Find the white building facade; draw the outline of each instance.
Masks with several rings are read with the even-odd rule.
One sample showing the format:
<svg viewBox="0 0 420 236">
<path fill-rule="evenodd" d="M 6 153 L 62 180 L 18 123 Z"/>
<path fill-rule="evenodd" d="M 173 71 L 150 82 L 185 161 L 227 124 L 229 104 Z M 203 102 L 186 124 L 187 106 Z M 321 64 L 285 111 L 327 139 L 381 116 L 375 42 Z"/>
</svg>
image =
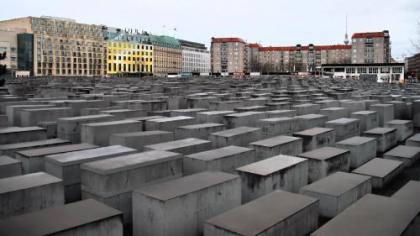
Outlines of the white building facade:
<svg viewBox="0 0 420 236">
<path fill-rule="evenodd" d="M 210 73 L 210 66 L 211 68 L 210 59 L 210 53 L 207 48 L 204 44 L 192 42 L 184 40 L 179 40 L 181 44 L 182 50 L 182 59 L 183 63 L 182 70 L 183 73 L 191 73 L 195 74 L 206 73 Z"/>
</svg>

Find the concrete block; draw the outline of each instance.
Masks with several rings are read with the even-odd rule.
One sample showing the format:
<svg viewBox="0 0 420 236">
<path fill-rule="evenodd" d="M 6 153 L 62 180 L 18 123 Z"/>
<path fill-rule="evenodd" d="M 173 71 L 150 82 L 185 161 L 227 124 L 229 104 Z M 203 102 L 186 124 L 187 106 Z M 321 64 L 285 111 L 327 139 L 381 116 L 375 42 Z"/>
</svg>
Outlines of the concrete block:
<svg viewBox="0 0 420 236">
<path fill-rule="evenodd" d="M 296 110 L 298 116 L 312 114 L 318 114 L 320 111 L 320 107 L 322 107 L 318 104 L 302 104 L 298 105 L 295 105 L 291 107 L 292 110 Z"/>
<path fill-rule="evenodd" d="M 408 137 L 412 136 L 414 132 L 414 128 L 413 123 L 411 120 L 394 120 L 387 122 L 385 125 L 385 127 L 398 129 L 397 130 L 397 141 L 401 142 L 405 141 Z"/>
<path fill-rule="evenodd" d="M 411 166 L 417 162 L 420 158 L 420 147 L 400 145 L 396 147 L 385 153 L 384 156 L 385 159 L 395 160 L 403 162 L 405 167 L 407 167 Z"/>
<path fill-rule="evenodd" d="M 30 212 L 39 210 L 64 204 L 63 182 L 59 179 L 43 172 L 36 173 L 5 178 L 0 179 L 0 203 L 2 207 L 0 213 L 0 219 L 5 219 L 5 218 Z"/>
<path fill-rule="evenodd" d="M 257 127 L 261 128 L 262 134 L 264 138 L 272 137 L 280 135 L 291 135 L 299 129 L 298 124 L 299 124 L 297 120 L 291 117 L 276 117 L 274 118 L 261 119 L 258 121 L 256 121 L 257 125 Z"/>
<path fill-rule="evenodd" d="M 299 131 L 304 130 L 305 130 L 316 127 L 324 127 L 326 122 L 327 122 L 328 117 L 324 115 L 314 114 L 307 114 L 309 115 L 296 116 L 295 119 L 297 119 L 299 124 Z"/>
<path fill-rule="evenodd" d="M 245 147 L 249 145 L 249 143 L 253 142 L 260 139 L 262 135 L 261 129 L 259 128 L 247 127 L 239 127 L 231 129 L 230 129 L 213 133 L 210 135 L 210 139 L 213 143 L 213 147 L 222 147 L 232 145 L 239 146 L 243 146 Z"/>
<path fill-rule="evenodd" d="M 181 126 L 175 129 L 175 139 L 176 139 L 193 138 L 191 137 L 202 139 L 208 139 L 211 133 L 213 133 L 221 131 L 225 129 L 225 125 L 218 123 L 202 123 L 200 124 L 196 124 L 184 126 Z"/>
<path fill-rule="evenodd" d="M 116 121 L 102 122 L 83 124 L 81 130 L 81 142 L 88 143 L 100 146 L 105 146 L 109 145 L 109 136 L 116 133 L 123 133 L 137 131 L 142 131 L 142 123 L 137 121 L 131 120 L 119 120 L 121 121 Z"/>
<path fill-rule="evenodd" d="M 145 150 L 155 150 L 168 151 L 180 153 L 186 155 L 199 152 L 205 151 L 211 149 L 212 145 L 211 141 L 194 138 L 189 138 L 185 139 L 177 140 L 172 141 L 154 144 L 145 146 Z"/>
<path fill-rule="evenodd" d="M 309 168 L 308 181 L 310 183 L 314 182 L 327 176 L 339 171 L 348 172 L 350 168 L 350 152 L 349 150 L 331 147 L 323 147 L 311 151 L 299 154 L 298 156 L 307 159 Z"/>
<path fill-rule="evenodd" d="M 59 145 L 70 144 L 71 143 L 67 140 L 57 139 L 46 139 L 44 140 L 27 142 L 23 142 L 15 143 L 10 144 L 0 145 L 0 154 L 3 155 L 7 155 L 11 157 L 15 157 L 15 152 L 28 149 L 35 148 L 44 147 L 55 146 Z"/>
<path fill-rule="evenodd" d="M 45 168 L 46 172 L 63 180 L 65 199 L 66 203 L 76 201 L 81 199 L 81 188 L 80 190 L 81 174 L 80 165 L 92 161 L 101 160 L 133 153 L 137 151 L 134 149 L 116 145 L 117 146 L 111 146 L 99 148 L 77 151 L 46 156 L 45 161 Z"/>
<path fill-rule="evenodd" d="M 108 159 L 95 161 L 87 163 L 81 165 L 81 176 L 82 198 L 93 198 L 123 212 L 123 220 L 124 224 L 128 224 L 132 222 L 132 191 L 145 185 L 182 176 L 182 157 L 180 154 L 166 151 L 150 151 L 134 154 L 126 155 Z"/>
<path fill-rule="evenodd" d="M 56 106 L 52 105 L 45 105 L 47 104 L 41 105 L 37 104 L 39 105 L 31 104 L 33 105 L 15 105 L 7 106 L 6 108 L 6 112 L 10 126 L 21 126 L 21 117 L 20 112 L 25 109 L 47 108 L 53 108 Z"/>
<path fill-rule="evenodd" d="M 183 109 L 173 110 L 172 109 L 170 117 L 183 116 L 196 117 L 198 113 L 207 111 L 207 109 L 203 108 L 193 108 L 191 109 Z"/>
<path fill-rule="evenodd" d="M 333 120 L 339 119 L 341 118 L 345 118 L 349 116 L 349 111 L 347 108 L 339 107 L 329 107 L 320 110 L 319 114 L 327 116 L 328 121 Z"/>
<path fill-rule="evenodd" d="M 397 129 L 395 128 L 374 128 L 363 133 L 363 136 L 369 137 L 376 138 L 377 142 L 377 152 L 381 153 L 385 152 L 390 149 L 397 145 L 398 140 L 397 137 Z"/>
<path fill-rule="evenodd" d="M 33 126 L 37 126 L 39 123 L 49 121 L 54 121 L 54 122 L 59 118 L 65 117 L 69 117 L 73 115 L 73 112 L 71 108 L 61 107 L 59 108 L 46 108 L 30 109 L 26 109 L 22 110 L 20 114 L 21 116 L 21 126 L 26 127 Z"/>
<path fill-rule="evenodd" d="M 337 143 L 334 145 L 338 148 L 350 150 L 350 168 L 356 168 L 360 166 L 370 160 L 376 157 L 377 143 L 376 139 L 374 138 L 355 136 L 357 137 L 350 138 Z"/>
<path fill-rule="evenodd" d="M 149 120 L 146 121 L 146 130 L 148 131 L 155 130 L 159 130 L 171 132 L 174 132 L 176 128 L 182 126 L 195 124 L 195 118 L 187 116 L 176 116 L 178 117 L 173 117 L 161 118 Z"/>
<path fill-rule="evenodd" d="M 420 133 L 418 134 L 416 134 L 406 140 L 406 142 L 405 142 L 407 146 L 415 146 L 420 147 Z"/>
<path fill-rule="evenodd" d="M 290 193 L 285 191 L 277 190 L 273 192 L 237 208 L 225 212 L 206 221 L 204 228 L 204 236 L 250 236 L 265 235 L 269 236 L 282 235 L 307 235 L 316 229 L 318 224 L 318 200 L 313 198 L 298 194 Z"/>
<path fill-rule="evenodd" d="M 45 129 L 40 127 L 35 126 L 33 127 L 12 127 L 4 128 L 0 129 L 0 145 L 3 144 L 7 144 L 23 142 L 39 140 L 44 140 L 47 138 L 46 135 L 46 131 Z"/>
<path fill-rule="evenodd" d="M 334 129 L 330 128 L 322 128 L 317 127 L 309 129 L 303 131 L 294 133 L 293 136 L 297 137 L 302 138 L 303 142 L 303 151 L 306 152 L 315 149 L 328 146 L 334 145 L 336 140 L 336 132 Z"/>
<path fill-rule="evenodd" d="M 385 187 L 387 183 L 388 183 L 398 176 L 402 172 L 404 168 L 403 162 L 386 159 L 379 158 L 374 158 L 351 172 L 353 173 L 363 175 L 371 177 L 372 188 L 381 189 Z"/>
<path fill-rule="evenodd" d="M 361 175 L 342 172 L 337 172 L 304 187 L 300 191 L 302 194 L 319 199 L 319 215 L 324 217 L 331 218 L 335 217 L 348 207 L 357 201 L 365 195 L 371 192 L 372 185 L 371 187 L 370 177 Z"/>
<path fill-rule="evenodd" d="M 358 119 L 350 118 L 341 118 L 339 119 L 326 122 L 325 127 L 332 128 L 336 131 L 335 132 L 336 141 L 341 141 L 343 140 L 351 137 L 360 135 L 360 124 Z"/>
<path fill-rule="evenodd" d="M 250 143 L 250 146 L 255 149 L 256 153 L 256 160 L 261 160 L 281 154 L 288 155 L 296 155 L 302 152 L 302 144 L 303 142 L 301 138 L 288 136 L 277 136 L 274 137 Z"/>
<path fill-rule="evenodd" d="M 365 132 L 363 131 L 369 130 L 375 128 L 379 126 L 379 121 L 378 112 L 374 111 L 358 111 L 360 112 L 355 112 L 351 114 L 351 118 L 359 119 L 360 127 L 360 132 Z"/>
<path fill-rule="evenodd" d="M 416 100 L 412 102 L 412 117 L 414 125 L 414 127 L 419 128 L 420 128 L 420 100 Z"/>
<path fill-rule="evenodd" d="M 337 235 L 344 236 L 350 236 L 357 235 L 361 236 L 376 235 L 386 236 L 397 235 L 416 235 L 416 224 L 412 223 L 417 221 L 420 210 L 417 206 L 410 202 L 392 198 L 371 194 L 367 194 L 353 205 L 315 231 L 311 236 L 333 236 Z"/>
<path fill-rule="evenodd" d="M 263 112 L 240 112 L 242 113 L 238 113 L 228 114 L 224 116 L 224 124 L 225 124 L 227 128 L 235 128 L 243 126 L 254 127 L 255 127 L 256 123 L 257 120 L 266 118 L 266 114 Z"/>
<path fill-rule="evenodd" d="M 142 131 L 138 132 L 118 133 L 112 134 L 110 137 L 110 145 L 120 145 L 136 149 L 139 151 L 143 151 L 145 146 L 158 143 L 172 141 L 174 140 L 174 136 L 172 132 L 162 131 L 157 130 L 153 131 Z"/>
<path fill-rule="evenodd" d="M 115 119 L 115 117 L 111 115 L 103 114 L 101 115 L 79 116 L 75 117 L 71 117 L 61 118 L 57 119 L 57 135 L 59 138 L 66 139 L 74 143 L 77 143 L 81 141 L 81 129 L 82 125 L 87 123 L 102 122 L 110 121 Z"/>
<path fill-rule="evenodd" d="M 204 172 L 169 181 L 141 188 L 133 192 L 133 236 L 163 236 L 167 235 L 180 236 L 193 236 L 203 234 L 203 225 L 205 221 L 224 212 L 240 205 L 241 199 L 240 181 L 237 176 L 221 172 Z"/>
<path fill-rule="evenodd" d="M 142 117 L 147 116 L 147 111 L 143 110 L 138 110 L 140 109 L 135 110 L 129 109 L 118 109 L 114 110 L 105 110 L 100 112 L 100 114 L 108 114 L 114 116 L 116 120 L 129 119 L 127 118 L 138 117 Z"/>
<path fill-rule="evenodd" d="M 375 111 L 379 112 L 378 113 L 379 123 L 378 121 L 379 126 L 384 127 L 385 124 L 389 121 L 393 120 L 394 118 L 394 105 L 392 104 L 374 104 L 376 105 L 371 105 L 369 109 Z"/>
<path fill-rule="evenodd" d="M 242 188 L 242 203 L 246 203 L 269 193 L 275 190 L 280 189 L 291 192 L 298 192 L 301 187 L 306 185 L 308 180 L 308 162 L 306 159 L 293 156 L 282 155 L 278 155 L 270 158 L 237 168 L 237 172 L 241 179 Z"/>
<path fill-rule="evenodd" d="M 360 111 L 362 111 L 366 110 L 365 103 L 362 101 L 357 101 L 351 100 L 349 101 L 344 101 L 340 103 L 341 107 L 349 109 L 348 110 L 349 114 Z"/>
<path fill-rule="evenodd" d="M 289 102 L 273 102 L 265 104 L 268 108 L 268 110 L 272 111 L 275 110 L 289 110 L 291 109 L 291 105 L 293 105 Z"/>
<path fill-rule="evenodd" d="M 207 171 L 220 171 L 229 173 L 236 174 L 236 168 L 249 164 L 255 161 L 255 151 L 252 149 L 243 147 L 235 146 L 229 146 L 220 148 L 202 152 L 191 154 L 184 157 L 183 162 L 183 169 L 185 175 Z"/>
<path fill-rule="evenodd" d="M 123 229 L 121 221 L 121 212 L 106 206 L 92 199 L 89 199 L 65 205 L 50 208 L 13 217 L 0 222 L 0 235 L 78 235 L 101 236 L 123 236 Z"/>
<path fill-rule="evenodd" d="M 396 192 L 392 195 L 392 198 L 414 203 L 415 204 L 418 206 L 420 206 L 420 202 L 418 201 L 418 197 L 420 194 L 420 182 L 418 181 L 409 180 L 403 187 L 402 187 Z"/>
<path fill-rule="evenodd" d="M 297 115 L 296 111 L 294 110 L 269 110 L 271 111 L 267 111 L 266 114 L 267 118 L 285 117 L 293 117 Z"/>
<path fill-rule="evenodd" d="M 0 156 L 0 178 L 4 178 L 21 175 L 22 173 L 22 165 L 21 161 L 15 159 L 8 156 Z"/>
<path fill-rule="evenodd" d="M 21 150 L 16 152 L 15 157 L 18 160 L 22 163 L 23 173 L 27 174 L 36 172 L 45 171 L 45 156 L 63 153 L 90 149 L 97 148 L 97 146 L 89 144 L 81 143 L 83 144 L 71 144 L 61 145 L 50 147 L 33 148 L 29 149 Z"/>
<path fill-rule="evenodd" d="M 231 114 L 235 112 L 233 111 L 206 111 L 204 112 L 200 112 L 196 113 L 197 124 L 198 123 L 223 123 L 224 121 L 224 115 Z"/>
</svg>

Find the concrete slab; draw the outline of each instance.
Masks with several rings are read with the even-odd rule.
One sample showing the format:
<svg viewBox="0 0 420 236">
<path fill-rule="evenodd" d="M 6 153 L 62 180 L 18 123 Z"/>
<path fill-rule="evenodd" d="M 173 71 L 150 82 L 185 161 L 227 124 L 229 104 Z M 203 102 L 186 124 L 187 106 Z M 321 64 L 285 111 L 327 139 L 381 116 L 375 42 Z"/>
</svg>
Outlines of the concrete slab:
<svg viewBox="0 0 420 236">
<path fill-rule="evenodd" d="M 360 125 L 360 132 L 364 132 L 364 131 L 372 129 L 378 127 L 379 123 L 379 121 L 378 112 L 374 111 L 361 111 L 357 112 L 351 113 L 351 118 L 359 119 Z"/>
<path fill-rule="evenodd" d="M 229 112 L 229 110 L 227 111 L 211 111 L 199 112 L 196 114 L 196 118 L 198 123 L 223 123 L 224 121 L 224 115 L 231 114 L 235 112 L 231 110 Z"/>
<path fill-rule="evenodd" d="M 347 108 L 341 107 L 329 107 L 320 110 L 319 114 L 324 115 L 328 117 L 328 121 L 333 120 L 339 119 L 341 118 L 345 118 L 349 116 L 349 111 Z"/>
<path fill-rule="evenodd" d="M 15 157 L 15 152 L 28 149 L 35 148 L 45 147 L 61 145 L 69 144 L 71 143 L 67 140 L 59 139 L 46 139 L 44 140 L 27 142 L 23 142 L 15 143 L 10 144 L 0 145 L 0 154 L 5 155 L 7 155 L 11 157 Z"/>
<path fill-rule="evenodd" d="M 237 176 L 220 172 L 204 172 L 169 181 L 141 188 L 133 192 L 133 235 L 156 236 L 172 235 L 175 236 L 191 236 L 202 234 L 204 222 L 209 219 L 224 212 L 240 205 L 241 198 L 240 181 Z M 149 227 L 142 227 L 145 225 Z"/>
<path fill-rule="evenodd" d="M 1 128 L 0 131 L 0 145 L 5 144 L 7 144 L 23 142 L 39 140 L 44 140 L 47 138 L 46 135 L 46 130 L 43 128 L 36 126 L 32 127 L 15 127 Z"/>
<path fill-rule="evenodd" d="M 217 148 L 231 145 L 247 147 L 250 143 L 260 139 L 262 135 L 260 128 L 246 127 L 244 126 L 217 132 L 211 134 L 209 139 L 213 142 L 213 147 Z"/>
<path fill-rule="evenodd" d="M 340 119 L 329 121 L 325 123 L 325 127 L 332 128 L 335 130 L 335 137 L 336 141 L 341 141 L 345 139 L 360 135 L 360 124 L 358 119 L 350 118 L 340 118 Z"/>
<path fill-rule="evenodd" d="M 306 152 L 315 149 L 323 147 L 330 146 L 334 145 L 336 140 L 336 131 L 332 128 L 324 128 L 317 127 L 309 129 L 303 131 L 294 133 L 293 136 L 297 137 L 302 138 L 303 142 L 303 151 Z"/>
<path fill-rule="evenodd" d="M 157 130 L 153 131 L 142 131 L 138 132 L 116 133 L 111 135 L 109 140 L 110 145 L 120 145 L 133 148 L 139 151 L 143 151 L 145 146 L 158 143 L 172 141 L 174 140 L 174 136 L 172 132 L 162 131 Z"/>
<path fill-rule="evenodd" d="M 405 167 L 407 167 L 411 166 L 417 162 L 420 158 L 420 147 L 400 145 L 396 147 L 389 151 L 384 154 L 384 158 L 387 159 L 401 161 L 403 162 Z"/>
<path fill-rule="evenodd" d="M 18 216 L 12 217 L 6 220 L 0 222 L 0 235 L 23 235 L 27 236 L 48 235 L 82 235 L 105 236 L 123 236 L 123 229 L 121 221 L 121 212 L 106 206 L 92 199 L 89 199 L 65 205 L 50 208 Z"/>
<path fill-rule="evenodd" d="M 371 178 L 372 187 L 378 189 L 384 188 L 388 182 L 392 181 L 395 178 L 402 172 L 404 167 L 403 162 L 379 158 L 375 158 L 356 169 L 351 172 L 353 173 L 363 175 L 370 176 Z"/>
<path fill-rule="evenodd" d="M 363 136 L 369 137 L 376 138 L 377 142 L 377 152 L 382 153 L 396 146 L 398 141 L 397 136 L 397 129 L 395 128 L 373 128 L 375 129 L 368 130 L 363 133 Z"/>
<path fill-rule="evenodd" d="M 256 153 L 256 160 L 261 160 L 281 154 L 288 155 L 297 155 L 302 152 L 302 144 L 303 142 L 301 138 L 289 136 L 277 136 L 272 138 L 261 140 L 251 143 L 250 142 L 251 147 L 255 149 Z"/>
<path fill-rule="evenodd" d="M 257 126 L 257 127 L 261 128 L 263 137 L 265 138 L 272 137 L 280 135 L 291 135 L 298 130 L 298 121 L 295 119 L 291 117 L 274 117 L 276 118 L 271 118 L 261 119 L 257 121 L 256 120 Z"/>
<path fill-rule="evenodd" d="M 324 127 L 326 122 L 327 122 L 328 117 L 324 115 L 314 114 L 307 114 L 309 115 L 296 116 L 295 119 L 297 119 L 299 123 L 299 131 L 305 130 L 316 127 Z"/>
<path fill-rule="evenodd" d="M 415 226 L 413 223 L 418 217 L 420 210 L 420 208 L 409 202 L 377 195 L 368 194 L 349 207 L 340 214 L 328 222 L 312 234 L 310 236 L 331 236 L 335 235 L 346 236 L 352 236 L 356 235 L 361 236 L 366 236 L 379 235 L 383 236 L 406 235 L 416 235 Z"/>
<path fill-rule="evenodd" d="M 308 180 L 308 162 L 306 159 L 293 156 L 282 155 L 278 155 L 273 157 L 247 165 L 236 169 L 241 179 L 242 187 L 242 203 L 246 203 L 271 192 L 277 189 L 293 192 L 298 192 L 301 187 L 306 185 Z"/>
<path fill-rule="evenodd" d="M 365 195 L 371 192 L 372 185 L 371 187 L 370 177 L 361 175 L 342 172 L 337 172 L 301 188 L 300 193 L 309 196 L 319 199 L 319 215 L 325 217 L 331 218 L 335 217 L 348 207 L 357 201 Z"/>
<path fill-rule="evenodd" d="M 145 150 L 155 150 L 168 151 L 180 153 L 186 155 L 199 152 L 204 151 L 211 149 L 212 145 L 210 141 L 194 138 L 189 138 L 185 139 L 177 140 L 172 141 L 154 144 L 145 146 Z"/>
<path fill-rule="evenodd" d="M 206 221 L 204 228 L 204 236 L 229 236 L 238 235 L 242 236 L 273 235 L 306 235 L 313 231 L 317 228 L 318 220 L 317 210 L 318 206 L 318 200 L 303 195 L 290 193 L 285 191 L 277 190 L 253 201 L 234 209 L 225 212 Z"/>
<path fill-rule="evenodd" d="M 22 173 L 22 165 L 21 161 L 15 159 L 8 156 L 0 156 L 0 178 L 4 178 L 21 175 Z"/>
<path fill-rule="evenodd" d="M 192 154 L 185 156 L 183 160 L 183 169 L 185 175 L 207 171 L 221 171 L 229 173 L 236 174 L 236 168 L 249 164 L 255 161 L 255 151 L 252 149 L 243 147 L 235 146 L 228 146 L 220 148 L 211 150 Z"/>
<path fill-rule="evenodd" d="M 334 145 L 338 148 L 350 150 L 350 168 L 356 168 L 376 157 L 377 143 L 376 139 L 374 138 L 355 136 L 357 137 L 350 138 L 337 143 Z"/>
<path fill-rule="evenodd" d="M 377 111 L 379 120 L 378 125 L 382 127 L 389 121 L 393 120 L 394 118 L 394 105 L 392 104 L 374 104 L 376 105 L 371 105 L 369 108 L 369 110 Z"/>
<path fill-rule="evenodd" d="M 123 133 L 137 131 L 142 131 L 142 123 L 137 121 L 131 120 L 119 120 L 121 121 L 116 121 L 102 122 L 82 124 L 81 131 L 81 142 L 88 143 L 100 146 L 109 146 L 109 136 L 116 133 Z"/>
<path fill-rule="evenodd" d="M 208 139 L 211 133 L 213 133 L 221 131 L 225 129 L 225 125 L 218 123 L 202 123 L 200 124 L 196 124 L 184 126 L 181 126 L 175 129 L 175 139 L 194 138 L 204 139 Z"/>
<path fill-rule="evenodd" d="M 195 118 L 187 116 L 177 116 L 175 117 L 171 117 L 154 119 L 146 121 L 146 130 L 148 131 L 155 130 L 159 130 L 171 132 L 174 132 L 177 127 L 194 124 L 195 122 Z"/>
<path fill-rule="evenodd" d="M 413 121 L 409 120 L 391 120 L 393 121 L 388 121 L 385 125 L 385 127 L 392 128 L 396 128 L 397 130 L 397 139 L 400 143 L 401 142 L 405 141 L 408 137 L 412 136 L 414 132 L 414 128 Z"/>
<path fill-rule="evenodd" d="M 415 146 L 420 147 L 420 133 L 416 134 L 407 139 L 405 143 L 408 146 Z"/>
<path fill-rule="evenodd" d="M 22 110 L 20 114 L 21 120 L 21 126 L 25 127 L 36 126 L 40 123 L 42 122 L 49 121 L 55 121 L 59 118 L 65 117 L 69 117 L 73 116 L 73 112 L 71 108 L 65 107 L 54 107 L 52 108 L 46 108 L 30 109 L 26 109 Z"/>
<path fill-rule="evenodd" d="M 311 183 L 323 178 L 336 172 L 340 171 L 344 172 L 348 172 L 350 168 L 350 152 L 349 150 L 331 147 L 323 147 L 311 151 L 299 154 L 298 156 L 304 158 L 308 159 L 308 171 L 309 169 L 308 178 L 308 182 Z"/>
</svg>

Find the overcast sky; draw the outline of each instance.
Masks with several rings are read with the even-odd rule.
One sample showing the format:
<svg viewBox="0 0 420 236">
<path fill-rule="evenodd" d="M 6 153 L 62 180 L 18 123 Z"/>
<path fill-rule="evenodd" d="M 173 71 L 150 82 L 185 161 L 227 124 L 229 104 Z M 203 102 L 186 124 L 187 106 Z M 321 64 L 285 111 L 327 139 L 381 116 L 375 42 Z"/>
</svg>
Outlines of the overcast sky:
<svg viewBox="0 0 420 236">
<path fill-rule="evenodd" d="M 205 43 L 209 46 L 211 37 L 240 37 L 249 42 L 258 42 L 266 46 L 282 46 L 299 44 L 332 44 L 343 43 L 345 31 L 345 15 L 348 14 L 348 26 L 349 36 L 355 32 L 390 30 L 393 57 L 399 58 L 403 55 L 408 55 L 414 52 L 411 41 L 420 38 L 417 33 L 417 24 L 420 20 L 420 0 L 286 0 L 147 0 L 12 0 L 2 2 L 0 20 L 25 16 L 38 16 L 45 15 L 71 18 L 83 23 L 101 24 L 123 28 L 133 28 L 149 31 L 156 34 L 167 34 L 180 38 Z M 178 29 L 175 33 L 172 28 Z"/>
</svg>

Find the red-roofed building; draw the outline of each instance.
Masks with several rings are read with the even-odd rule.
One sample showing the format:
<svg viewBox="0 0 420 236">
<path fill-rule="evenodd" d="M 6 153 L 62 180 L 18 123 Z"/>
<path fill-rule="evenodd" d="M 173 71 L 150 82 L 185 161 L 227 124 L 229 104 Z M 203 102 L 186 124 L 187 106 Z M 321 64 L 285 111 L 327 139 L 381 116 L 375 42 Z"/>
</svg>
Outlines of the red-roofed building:
<svg viewBox="0 0 420 236">
<path fill-rule="evenodd" d="M 357 33 L 353 34 L 352 39 L 352 63 L 391 63 L 390 40 L 389 32 L 386 30 L 382 32 L 371 32 Z"/>
</svg>

